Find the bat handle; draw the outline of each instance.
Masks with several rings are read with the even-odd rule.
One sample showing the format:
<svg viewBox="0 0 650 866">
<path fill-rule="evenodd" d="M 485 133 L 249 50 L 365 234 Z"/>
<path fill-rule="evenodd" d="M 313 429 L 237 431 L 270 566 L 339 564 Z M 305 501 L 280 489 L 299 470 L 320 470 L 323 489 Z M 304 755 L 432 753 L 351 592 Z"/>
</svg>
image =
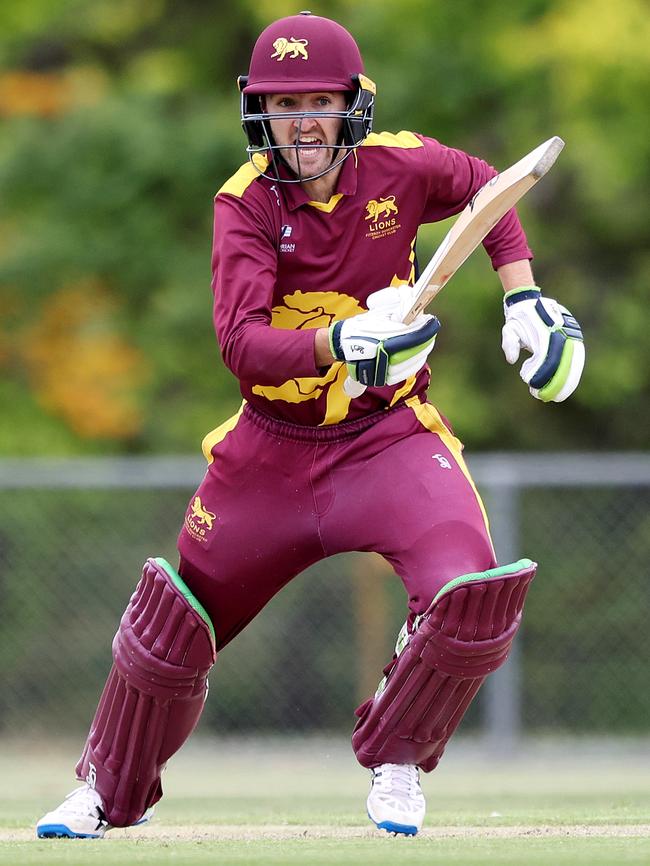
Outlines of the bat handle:
<svg viewBox="0 0 650 866">
<path fill-rule="evenodd" d="M 345 381 L 343 387 L 346 394 L 352 399 L 354 399 L 362 395 L 365 391 L 367 386 L 362 384 L 348 376 Z"/>
</svg>

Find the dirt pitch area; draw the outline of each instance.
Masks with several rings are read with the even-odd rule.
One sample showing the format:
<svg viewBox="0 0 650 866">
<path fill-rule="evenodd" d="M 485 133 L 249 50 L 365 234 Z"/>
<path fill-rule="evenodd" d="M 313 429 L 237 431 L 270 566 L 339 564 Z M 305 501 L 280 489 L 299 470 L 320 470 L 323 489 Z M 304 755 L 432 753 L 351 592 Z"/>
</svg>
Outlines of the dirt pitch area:
<svg viewBox="0 0 650 866">
<path fill-rule="evenodd" d="M 134 841 L 198 842 L 243 841 L 280 841 L 292 839 L 356 839 L 389 838 L 387 834 L 369 827 L 353 826 L 347 827 L 284 825 L 262 825 L 254 827 L 246 827 L 230 825 L 160 826 L 152 825 L 144 831 L 114 829 L 107 838 L 119 838 Z M 650 838 L 650 824 L 631 825 L 495 826 L 444 826 L 422 829 L 418 838 L 431 839 L 507 839 L 543 837 L 558 838 L 581 838 L 590 837 L 613 838 Z M 0 842 L 24 842 L 35 838 L 34 830 L 16 829 L 0 829 Z"/>
</svg>

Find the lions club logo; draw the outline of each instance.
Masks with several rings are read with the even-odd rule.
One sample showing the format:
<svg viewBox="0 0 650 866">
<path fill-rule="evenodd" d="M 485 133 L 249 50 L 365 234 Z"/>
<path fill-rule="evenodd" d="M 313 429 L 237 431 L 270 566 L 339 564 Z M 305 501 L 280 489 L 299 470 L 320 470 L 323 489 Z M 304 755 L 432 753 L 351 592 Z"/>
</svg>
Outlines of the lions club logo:
<svg viewBox="0 0 650 866">
<path fill-rule="evenodd" d="M 274 53 L 271 56 L 271 58 L 277 58 L 278 63 L 283 60 L 288 56 L 291 59 L 295 59 L 300 58 L 304 60 L 308 60 L 308 52 L 307 50 L 308 40 L 302 39 L 280 37 L 273 42 Z"/>
<path fill-rule="evenodd" d="M 185 518 L 185 527 L 188 533 L 196 540 L 201 541 L 205 541 L 207 533 L 213 528 L 213 524 L 216 519 L 216 514 L 206 509 L 202 503 L 199 496 L 195 496 L 188 510 L 188 513 Z"/>
<path fill-rule="evenodd" d="M 392 213 L 396 214 L 399 212 L 395 200 L 395 195 L 381 198 L 379 200 L 373 199 L 368 202 L 366 206 L 367 215 L 365 220 L 371 220 L 376 223 L 380 218 L 384 217 L 388 218 Z"/>
<path fill-rule="evenodd" d="M 369 224 L 366 236 L 373 239 L 387 236 L 393 234 L 401 227 L 397 220 L 397 215 L 399 211 L 394 194 L 376 199 L 370 199 L 366 205 L 366 214 L 365 219 Z"/>
</svg>

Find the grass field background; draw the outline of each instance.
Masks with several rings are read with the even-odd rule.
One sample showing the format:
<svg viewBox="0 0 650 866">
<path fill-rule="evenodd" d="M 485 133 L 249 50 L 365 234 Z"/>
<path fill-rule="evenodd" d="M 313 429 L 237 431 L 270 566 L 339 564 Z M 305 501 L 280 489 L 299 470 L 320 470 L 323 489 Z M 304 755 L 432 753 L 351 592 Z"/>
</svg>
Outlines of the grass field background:
<svg viewBox="0 0 650 866">
<path fill-rule="evenodd" d="M 171 763 L 164 777 L 165 795 L 151 824 L 136 831 L 114 830 L 103 840 L 35 840 L 33 823 L 75 786 L 72 769 L 80 744 L 51 748 L 42 742 L 3 742 L 0 760 L 0 864 L 169 864 L 359 864 L 454 864 L 458 866 L 509 864 L 556 866 L 650 864 L 650 743 L 643 741 L 548 741 L 526 744 L 510 756 L 491 755 L 484 744 L 464 739 L 453 743 L 438 770 L 422 779 L 429 808 L 424 830 L 416 839 L 394 838 L 373 830 L 364 813 L 369 774 L 357 765 L 346 740 L 318 739 L 192 741 Z"/>
</svg>

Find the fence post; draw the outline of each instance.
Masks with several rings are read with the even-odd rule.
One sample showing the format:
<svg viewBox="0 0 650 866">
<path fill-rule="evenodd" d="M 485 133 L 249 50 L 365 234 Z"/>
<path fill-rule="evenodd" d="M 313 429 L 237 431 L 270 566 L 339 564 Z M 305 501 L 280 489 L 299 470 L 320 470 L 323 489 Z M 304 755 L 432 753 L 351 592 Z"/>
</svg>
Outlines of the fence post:
<svg viewBox="0 0 650 866">
<path fill-rule="evenodd" d="M 390 633 L 387 591 L 387 581 L 393 572 L 383 558 L 376 554 L 358 554 L 353 562 L 352 569 L 356 625 L 357 701 L 361 703 L 374 694 L 381 679 L 383 666 L 390 660 L 392 647 L 394 640 Z"/>
<path fill-rule="evenodd" d="M 522 730 L 521 707 L 521 658 L 518 640 L 514 641 L 507 663 L 488 677 L 482 689 L 484 733 L 490 752 L 510 753 L 518 746 Z M 488 496 L 490 528 L 499 564 L 505 564 L 516 561 L 522 554 L 519 547 L 520 537 L 519 489 L 514 482 L 490 486 Z"/>
</svg>

